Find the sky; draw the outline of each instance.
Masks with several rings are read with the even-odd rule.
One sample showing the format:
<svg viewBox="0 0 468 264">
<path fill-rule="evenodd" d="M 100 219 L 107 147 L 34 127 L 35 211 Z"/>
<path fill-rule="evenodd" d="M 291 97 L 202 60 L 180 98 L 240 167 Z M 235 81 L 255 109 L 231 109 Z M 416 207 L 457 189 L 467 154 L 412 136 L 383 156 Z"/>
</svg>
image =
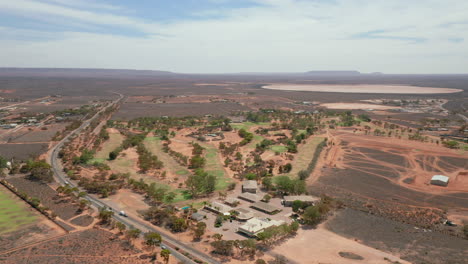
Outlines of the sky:
<svg viewBox="0 0 468 264">
<path fill-rule="evenodd" d="M 184 73 L 288 72 L 302 72 L 316 70 L 358 70 L 362 72 L 405 73 L 468 73 L 468 1 L 463 0 L 290 0 L 0 0 L 0 67 L 100 68 L 162 70 Z"/>
</svg>

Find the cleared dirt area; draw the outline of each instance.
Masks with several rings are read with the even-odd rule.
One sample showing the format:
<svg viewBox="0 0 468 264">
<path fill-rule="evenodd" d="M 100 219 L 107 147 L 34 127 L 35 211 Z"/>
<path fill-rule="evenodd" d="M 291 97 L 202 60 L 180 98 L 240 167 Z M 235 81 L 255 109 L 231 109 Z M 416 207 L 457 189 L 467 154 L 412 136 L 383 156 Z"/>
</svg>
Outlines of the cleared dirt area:
<svg viewBox="0 0 468 264">
<path fill-rule="evenodd" d="M 330 109 L 334 109 L 341 110 L 345 109 L 354 110 L 360 110 L 369 109 L 382 110 L 395 109 L 399 109 L 400 107 L 389 106 L 372 104 L 349 103 L 327 103 L 325 104 L 321 104 L 320 106 Z"/>
<path fill-rule="evenodd" d="M 394 255 L 398 255 L 403 259 L 416 264 L 428 263 L 435 264 L 443 264 L 447 263 L 460 264 L 465 263 L 468 258 L 468 240 L 463 239 L 430 230 L 418 228 L 411 225 L 405 224 L 366 213 L 350 209 L 345 209 L 338 212 L 336 216 L 326 223 L 326 228 L 338 234 L 357 241 L 370 247 L 389 252 Z M 373 262 L 366 262 L 364 259 L 363 263 L 375 263 Z"/>
<path fill-rule="evenodd" d="M 32 158 L 37 157 L 46 152 L 48 148 L 48 143 L 12 143 L 8 144 L 0 144 L 0 156 L 10 159 L 13 158 L 22 160 L 26 160 Z"/>
<path fill-rule="evenodd" d="M 399 263 L 410 263 L 399 258 L 399 257 L 359 243 L 354 240 L 336 234 L 326 229 L 322 225 L 315 229 L 308 230 L 300 229 L 296 237 L 288 240 L 268 253 L 275 255 L 277 254 L 282 255 L 291 260 L 291 263 L 309 263 L 307 264 L 329 263 L 352 264 L 357 263 L 390 264 L 388 263 L 399 261 Z M 348 254 L 343 254 L 345 252 Z"/>
<path fill-rule="evenodd" d="M 261 87 L 263 88 L 275 90 L 298 91 L 324 92 L 345 93 L 368 93 L 391 94 L 443 94 L 461 92 L 464 90 L 458 89 L 443 88 L 421 87 L 414 86 L 394 85 L 327 85 L 293 84 L 272 84 Z"/>
<path fill-rule="evenodd" d="M 149 259 L 141 259 L 142 252 L 125 240 L 117 239 L 114 234 L 107 231 L 96 229 L 91 229 L 74 233 L 36 245 L 34 247 L 22 249 L 8 254 L 0 255 L 0 262 L 5 264 L 30 263 L 40 264 L 51 263 L 68 263 L 81 264 L 102 263 L 106 264 L 115 263 L 148 263 Z"/>
</svg>

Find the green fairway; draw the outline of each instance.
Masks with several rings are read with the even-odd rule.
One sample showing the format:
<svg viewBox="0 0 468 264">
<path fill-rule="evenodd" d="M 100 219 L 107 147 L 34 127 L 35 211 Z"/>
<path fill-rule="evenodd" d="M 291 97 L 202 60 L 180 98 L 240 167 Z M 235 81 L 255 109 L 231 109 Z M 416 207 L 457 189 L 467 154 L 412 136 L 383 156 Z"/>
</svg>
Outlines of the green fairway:
<svg viewBox="0 0 468 264">
<path fill-rule="evenodd" d="M 206 152 L 205 156 L 206 160 L 205 171 L 217 177 L 216 189 L 218 190 L 222 190 L 226 188 L 231 181 L 231 179 L 229 179 L 225 173 L 224 168 L 221 162 L 218 158 L 218 149 L 214 146 L 210 144 L 204 143 L 198 143 L 203 147 L 204 147 Z"/>
<path fill-rule="evenodd" d="M 307 139 L 306 143 L 298 146 L 298 153 L 296 157 L 292 163 L 293 167 L 292 172 L 291 170 L 290 176 L 295 177 L 296 177 L 299 171 L 307 168 L 307 167 L 313 158 L 313 157 L 318 145 L 326 138 L 322 137 L 318 137 L 312 136 L 308 139 Z"/>
<path fill-rule="evenodd" d="M 270 147 L 270 150 L 276 153 L 277 152 L 282 153 L 287 151 L 289 149 L 285 146 L 281 145 L 274 145 Z"/>
<path fill-rule="evenodd" d="M 95 155 L 94 159 L 92 159 L 89 163 L 91 164 L 95 162 L 103 163 L 104 162 L 109 158 L 109 153 L 114 150 L 121 145 L 124 139 L 124 136 L 119 133 L 109 133 L 109 140 L 108 140 L 103 143 L 102 147 Z"/>
<path fill-rule="evenodd" d="M 22 201 L 14 197 L 12 193 L 4 187 L 0 185 L 0 234 L 2 234 L 18 230 L 24 227 L 34 223 L 38 221 L 38 217 L 30 210 L 29 205 Z"/>
<path fill-rule="evenodd" d="M 245 122 L 241 123 L 232 123 L 230 124 L 233 128 L 238 130 L 244 128 L 242 129 L 248 130 L 253 126 L 270 126 L 270 123 L 266 122 L 255 123 L 251 122 Z"/>
</svg>

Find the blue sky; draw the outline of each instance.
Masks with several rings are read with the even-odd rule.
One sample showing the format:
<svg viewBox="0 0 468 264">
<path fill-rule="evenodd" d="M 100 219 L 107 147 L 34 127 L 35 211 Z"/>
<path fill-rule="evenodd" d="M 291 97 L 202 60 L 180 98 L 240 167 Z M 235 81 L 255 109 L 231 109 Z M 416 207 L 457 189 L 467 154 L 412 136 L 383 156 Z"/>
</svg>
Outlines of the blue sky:
<svg viewBox="0 0 468 264">
<path fill-rule="evenodd" d="M 364 72 L 411 73 L 468 73 L 468 1 L 458 0 L 426 0 L 418 1 L 394 0 L 123 0 L 0 0 L 0 67 L 62 67 L 148 69 L 193 73 L 256 72 L 300 72 L 312 70 L 359 70 Z"/>
</svg>

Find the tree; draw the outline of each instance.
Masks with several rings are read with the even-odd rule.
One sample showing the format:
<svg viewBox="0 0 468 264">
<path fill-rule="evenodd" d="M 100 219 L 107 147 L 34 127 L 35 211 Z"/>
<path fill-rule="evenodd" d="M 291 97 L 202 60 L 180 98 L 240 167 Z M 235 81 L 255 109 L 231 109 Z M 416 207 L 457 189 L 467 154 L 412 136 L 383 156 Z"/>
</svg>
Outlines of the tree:
<svg viewBox="0 0 468 264">
<path fill-rule="evenodd" d="M 223 235 L 221 234 L 217 233 L 212 236 L 214 240 L 219 241 L 222 239 Z"/>
<path fill-rule="evenodd" d="M 48 163 L 43 160 L 38 160 L 40 161 L 31 161 L 26 164 L 27 168 L 26 170 L 30 172 L 30 176 L 29 177 L 34 180 L 37 180 L 45 182 L 52 182 L 53 180 L 53 174 L 51 168 L 51 167 Z"/>
<path fill-rule="evenodd" d="M 0 157 L 0 169 L 8 168 L 7 167 L 7 161 L 8 163 L 7 159 L 6 159 L 1 156 Z"/>
<path fill-rule="evenodd" d="M 154 247 L 158 246 L 161 244 L 162 240 L 162 238 L 160 234 L 155 232 L 147 232 L 149 233 L 145 233 L 144 237 L 145 239 L 145 244 L 152 248 L 154 251 Z"/>
<path fill-rule="evenodd" d="M 116 151 L 111 151 L 109 154 L 109 160 L 114 160 L 118 157 L 119 153 Z"/>
<path fill-rule="evenodd" d="M 114 214 L 113 212 L 105 208 L 101 208 L 99 212 L 98 218 L 99 218 L 102 224 L 108 224 L 112 218 L 112 217 Z"/>
<path fill-rule="evenodd" d="M 302 217 L 304 221 L 305 224 L 309 225 L 313 225 L 317 224 L 320 220 L 321 219 L 321 215 L 318 208 L 315 206 L 310 206 L 305 209 L 305 210 Z"/>
<path fill-rule="evenodd" d="M 216 184 L 216 177 L 212 175 L 209 174 L 201 169 L 197 169 L 194 174 L 189 176 L 185 183 L 186 183 L 186 185 L 193 197 L 199 197 L 200 195 L 204 195 L 209 194 L 214 192 Z"/>
<path fill-rule="evenodd" d="M 265 194 L 262 200 L 267 203 L 271 200 L 272 197 L 270 195 L 266 194 L 266 196 Z"/>
<path fill-rule="evenodd" d="M 141 233 L 141 230 L 140 230 L 136 228 L 131 228 L 131 229 L 127 231 L 126 235 L 129 240 L 131 240 L 135 239 L 139 237 Z"/>
<path fill-rule="evenodd" d="M 161 249 L 160 255 L 164 260 L 166 264 L 167 262 L 168 264 L 169 260 L 171 253 L 168 249 L 163 249 L 162 251 Z"/>
<path fill-rule="evenodd" d="M 255 263 L 256 264 L 267 264 L 267 262 L 265 260 L 261 259 L 257 259 Z"/>
<path fill-rule="evenodd" d="M 186 230 L 188 226 L 186 220 L 183 218 L 173 217 L 170 225 L 173 232 L 182 232 Z"/>
<path fill-rule="evenodd" d="M 206 228 L 207 226 L 205 222 L 198 222 L 195 228 L 194 229 L 194 240 L 200 240 L 203 235 L 205 234 Z"/>
<path fill-rule="evenodd" d="M 303 202 L 299 200 L 295 200 L 294 202 L 293 200 L 292 206 L 293 212 L 298 212 L 300 208 L 301 209 L 304 208 L 304 204 Z"/>
<path fill-rule="evenodd" d="M 126 230 L 126 225 L 120 222 L 117 222 L 116 225 L 117 228 L 121 234 Z"/>
<path fill-rule="evenodd" d="M 190 163 L 189 167 L 192 169 L 204 168 L 203 167 L 205 166 L 206 160 L 205 158 L 199 155 L 195 155 L 190 159 Z"/>
</svg>

